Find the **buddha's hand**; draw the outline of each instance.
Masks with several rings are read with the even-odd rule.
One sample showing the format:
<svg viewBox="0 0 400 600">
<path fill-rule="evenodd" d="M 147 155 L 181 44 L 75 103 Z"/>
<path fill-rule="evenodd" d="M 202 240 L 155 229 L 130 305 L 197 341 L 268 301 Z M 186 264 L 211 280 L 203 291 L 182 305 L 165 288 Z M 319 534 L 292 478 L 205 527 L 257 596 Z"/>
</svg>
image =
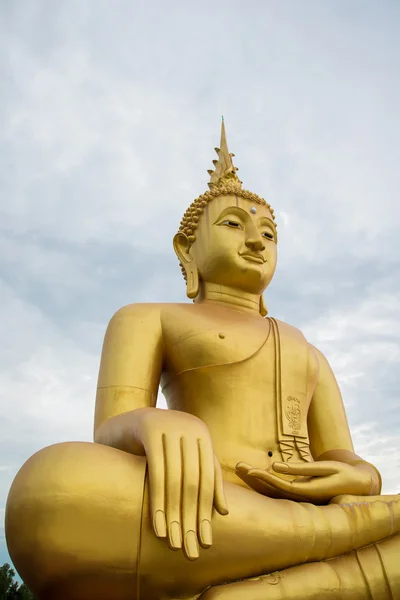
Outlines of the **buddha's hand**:
<svg viewBox="0 0 400 600">
<path fill-rule="evenodd" d="M 344 494 L 357 495 L 370 495 L 372 485 L 372 478 L 369 472 L 342 462 L 325 460 L 310 463 L 304 462 L 275 462 L 272 466 L 273 472 L 255 468 L 245 463 L 238 463 L 236 471 L 240 478 L 257 491 L 267 496 L 278 497 L 317 504 L 323 504 L 329 502 L 333 497 Z"/>
<path fill-rule="evenodd" d="M 137 411 L 135 438 L 140 440 L 147 459 L 149 478 L 151 511 L 153 528 L 157 537 L 166 538 L 171 549 L 176 550 L 183 547 L 184 554 L 190 561 L 199 557 L 198 542 L 204 548 L 209 548 L 212 544 L 211 518 L 213 507 L 222 515 L 228 515 L 228 509 L 224 493 L 221 467 L 217 458 L 214 454 L 210 434 L 204 422 L 192 415 L 179 411 L 148 408 Z"/>
</svg>

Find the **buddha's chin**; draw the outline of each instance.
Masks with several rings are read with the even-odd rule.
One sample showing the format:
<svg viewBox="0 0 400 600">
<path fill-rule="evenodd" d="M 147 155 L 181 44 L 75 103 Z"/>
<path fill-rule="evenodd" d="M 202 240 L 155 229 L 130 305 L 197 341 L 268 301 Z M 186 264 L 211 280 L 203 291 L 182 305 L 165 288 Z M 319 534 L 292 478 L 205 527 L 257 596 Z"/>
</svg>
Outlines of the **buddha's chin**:
<svg viewBox="0 0 400 600">
<path fill-rule="evenodd" d="M 239 287 L 245 291 L 255 294 L 261 294 L 267 287 L 270 281 L 269 274 L 265 272 L 265 265 L 261 265 L 256 263 L 247 263 L 241 270 L 239 281 Z"/>
<path fill-rule="evenodd" d="M 237 290 L 244 293 L 258 295 L 262 294 L 269 284 L 272 276 L 268 263 L 262 264 L 255 262 L 241 260 L 232 264 L 226 264 L 224 269 L 219 269 L 215 272 L 200 272 L 201 281 L 207 282 L 213 285 L 218 285 Z"/>
</svg>

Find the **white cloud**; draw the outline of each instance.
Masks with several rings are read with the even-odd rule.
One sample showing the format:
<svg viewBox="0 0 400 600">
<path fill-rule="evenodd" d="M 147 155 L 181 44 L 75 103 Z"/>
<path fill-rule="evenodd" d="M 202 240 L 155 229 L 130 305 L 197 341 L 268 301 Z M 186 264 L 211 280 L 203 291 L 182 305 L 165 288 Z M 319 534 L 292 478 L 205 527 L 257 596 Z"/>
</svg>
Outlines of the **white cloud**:
<svg viewBox="0 0 400 600">
<path fill-rule="evenodd" d="M 58 440 L 60 436 L 66 439 L 78 439 L 82 436 L 86 439 L 90 439 L 93 413 L 93 400 L 96 383 L 94 375 L 98 366 L 99 358 L 86 353 L 71 340 L 34 305 L 19 297 L 3 283 L 1 283 L 1 312 L 8 317 L 1 322 L 1 338 L 7 341 L 7 345 L 1 348 L 0 357 L 3 368 L 0 372 L 2 427 L 2 445 L 10 447 L 10 454 L 26 444 L 32 445 Z"/>
</svg>

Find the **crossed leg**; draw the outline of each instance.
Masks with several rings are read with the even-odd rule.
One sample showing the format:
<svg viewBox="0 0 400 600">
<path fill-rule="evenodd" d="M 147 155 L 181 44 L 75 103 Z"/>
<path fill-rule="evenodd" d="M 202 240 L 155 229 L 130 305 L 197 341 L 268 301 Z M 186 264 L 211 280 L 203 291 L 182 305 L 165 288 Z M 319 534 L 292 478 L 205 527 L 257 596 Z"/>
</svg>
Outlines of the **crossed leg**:
<svg viewBox="0 0 400 600">
<path fill-rule="evenodd" d="M 324 600 L 390 600 L 400 597 L 400 571 L 398 567 L 398 558 L 400 551 L 400 536 L 398 535 L 384 541 L 330 560 L 293 567 L 268 575 L 211 588 L 201 596 L 200 600 L 307 600 L 313 599 Z"/>
<path fill-rule="evenodd" d="M 213 547 L 201 551 L 199 560 L 189 562 L 180 551 L 171 551 L 164 540 L 157 539 L 151 527 L 147 487 L 145 483 L 146 460 L 102 445 L 76 442 L 55 445 L 44 449 L 27 461 L 18 474 L 11 488 L 6 510 L 6 533 L 11 557 L 21 576 L 40 600 L 55 598 L 62 600 L 154 600 L 192 597 L 203 592 L 207 587 L 273 572 L 304 563 L 320 561 L 366 546 L 400 531 L 400 495 L 393 502 L 393 509 L 379 498 L 347 506 L 332 505 L 321 507 L 284 500 L 274 500 L 233 484 L 226 483 L 225 490 L 230 511 L 229 516 L 213 515 Z M 326 578 L 327 566 L 321 563 L 317 576 L 320 583 Z M 298 571 L 285 571 L 284 582 L 295 581 Z M 225 593 L 226 589 L 215 587 L 208 594 L 217 594 Z M 268 589 L 280 589 L 267 583 Z"/>
</svg>

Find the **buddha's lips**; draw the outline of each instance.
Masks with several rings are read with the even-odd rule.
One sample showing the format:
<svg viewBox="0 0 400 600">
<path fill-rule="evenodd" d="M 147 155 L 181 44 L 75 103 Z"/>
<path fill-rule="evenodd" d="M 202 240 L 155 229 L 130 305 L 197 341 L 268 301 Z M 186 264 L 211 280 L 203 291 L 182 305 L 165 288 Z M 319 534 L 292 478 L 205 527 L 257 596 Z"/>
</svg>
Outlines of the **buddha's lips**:
<svg viewBox="0 0 400 600">
<path fill-rule="evenodd" d="M 251 261 L 256 262 L 260 264 L 262 264 L 267 261 L 260 255 L 255 255 L 247 253 L 245 254 L 240 254 L 241 257 Z"/>
</svg>

